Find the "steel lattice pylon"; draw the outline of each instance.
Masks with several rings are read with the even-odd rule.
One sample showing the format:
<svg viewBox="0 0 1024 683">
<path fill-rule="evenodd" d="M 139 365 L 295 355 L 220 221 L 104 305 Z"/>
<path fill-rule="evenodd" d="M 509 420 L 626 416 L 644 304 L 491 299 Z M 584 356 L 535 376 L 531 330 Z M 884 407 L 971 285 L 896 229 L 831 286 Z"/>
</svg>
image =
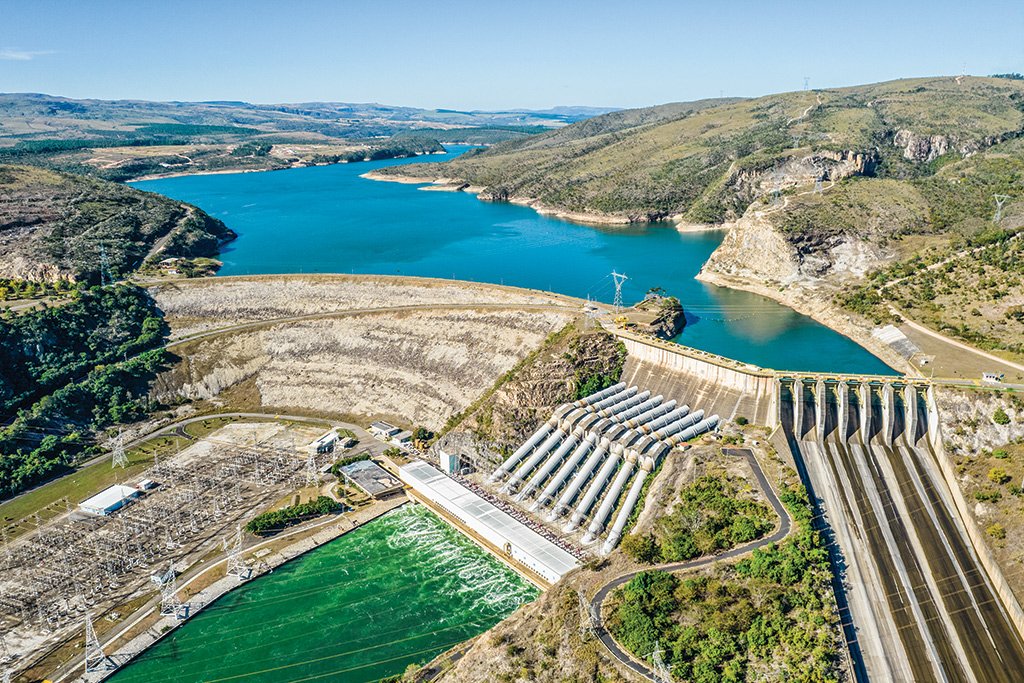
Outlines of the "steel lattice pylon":
<svg viewBox="0 0 1024 683">
<path fill-rule="evenodd" d="M 86 638 L 85 649 L 85 669 L 86 673 L 101 671 L 108 671 L 118 668 L 113 660 L 108 657 L 104 651 L 99 641 L 94 629 L 90 613 L 86 612 L 85 617 L 85 634 Z"/>
<path fill-rule="evenodd" d="M 627 275 L 612 271 L 611 275 L 615 284 L 615 296 L 613 305 L 617 314 L 623 309 L 622 289 L 622 284 L 629 279 Z"/>
</svg>

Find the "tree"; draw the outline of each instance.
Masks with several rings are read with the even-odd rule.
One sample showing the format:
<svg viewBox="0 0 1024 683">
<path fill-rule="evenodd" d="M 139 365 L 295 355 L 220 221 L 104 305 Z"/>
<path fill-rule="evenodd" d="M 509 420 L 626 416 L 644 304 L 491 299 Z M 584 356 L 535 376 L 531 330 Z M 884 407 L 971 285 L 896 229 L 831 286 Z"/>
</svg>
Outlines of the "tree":
<svg viewBox="0 0 1024 683">
<path fill-rule="evenodd" d="M 629 534 L 622 540 L 621 547 L 624 553 L 635 561 L 644 564 L 650 564 L 654 563 L 660 559 L 660 549 L 653 535 L 649 534 Z"/>
<path fill-rule="evenodd" d="M 1008 415 L 1000 405 L 995 411 L 992 418 L 995 424 L 1004 426 L 1010 424 L 1010 419 Z"/>
</svg>

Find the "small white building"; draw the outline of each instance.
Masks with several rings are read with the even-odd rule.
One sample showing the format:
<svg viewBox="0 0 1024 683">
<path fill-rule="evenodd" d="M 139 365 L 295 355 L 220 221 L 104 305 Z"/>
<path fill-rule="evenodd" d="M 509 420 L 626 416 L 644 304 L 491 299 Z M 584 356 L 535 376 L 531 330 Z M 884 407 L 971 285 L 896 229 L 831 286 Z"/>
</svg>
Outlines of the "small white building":
<svg viewBox="0 0 1024 683">
<path fill-rule="evenodd" d="M 369 430 L 374 436 L 385 440 L 398 435 L 401 431 L 398 427 L 382 421 L 375 421 L 370 424 Z"/>
<path fill-rule="evenodd" d="M 333 451 L 339 438 L 339 433 L 335 430 L 331 430 L 312 442 L 307 446 L 307 450 L 316 454 L 323 454 Z"/>
<path fill-rule="evenodd" d="M 413 434 L 410 430 L 401 431 L 401 432 L 394 436 L 392 440 L 396 443 L 403 446 L 411 445 L 412 441 Z"/>
<path fill-rule="evenodd" d="M 118 484 L 110 487 L 79 504 L 79 508 L 83 511 L 92 514 L 106 516 L 121 508 L 142 495 L 141 491 L 131 486 Z"/>
</svg>

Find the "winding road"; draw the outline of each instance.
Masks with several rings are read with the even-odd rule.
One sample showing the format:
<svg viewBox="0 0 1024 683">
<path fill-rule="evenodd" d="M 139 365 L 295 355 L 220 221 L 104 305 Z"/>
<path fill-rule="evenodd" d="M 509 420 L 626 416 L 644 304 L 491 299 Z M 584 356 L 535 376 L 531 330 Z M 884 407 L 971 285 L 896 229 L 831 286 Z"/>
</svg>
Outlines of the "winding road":
<svg viewBox="0 0 1024 683">
<path fill-rule="evenodd" d="M 780 519 L 779 527 L 774 533 L 745 545 L 734 548 L 717 555 L 707 556 L 690 561 L 658 565 L 625 573 L 611 580 L 598 590 L 591 602 L 591 613 L 597 616 L 598 622 L 594 627 L 599 640 L 613 657 L 630 670 L 648 680 L 657 681 L 655 673 L 645 664 L 639 661 L 622 648 L 604 626 L 602 608 L 605 599 L 617 588 L 625 584 L 642 572 L 655 570 L 671 572 L 684 572 L 710 565 L 720 561 L 732 559 L 745 555 L 757 549 L 780 541 L 788 536 L 792 528 L 791 518 L 767 480 L 752 451 L 748 449 L 723 449 L 723 453 L 745 457 L 761 489 Z"/>
</svg>

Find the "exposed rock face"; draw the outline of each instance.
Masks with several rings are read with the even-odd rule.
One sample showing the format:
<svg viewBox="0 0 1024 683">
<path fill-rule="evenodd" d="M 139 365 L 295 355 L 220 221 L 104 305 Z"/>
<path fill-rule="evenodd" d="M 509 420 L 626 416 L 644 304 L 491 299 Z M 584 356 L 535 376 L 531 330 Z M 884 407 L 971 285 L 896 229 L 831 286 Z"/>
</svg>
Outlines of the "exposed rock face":
<svg viewBox="0 0 1024 683">
<path fill-rule="evenodd" d="M 874 153 L 865 153 L 852 150 L 842 151 L 833 151 L 823 150 L 801 157 L 792 157 L 780 164 L 766 168 L 741 170 L 735 173 L 729 181 L 729 185 L 736 194 L 749 202 L 778 190 L 811 184 L 819 180 L 828 181 L 838 181 L 844 178 L 871 172 L 877 161 Z"/>
<path fill-rule="evenodd" d="M 1002 446 L 1024 437 L 1024 401 L 1011 394 L 991 392 L 965 391 L 943 388 L 936 393 L 936 404 L 939 409 L 942 437 L 948 449 L 954 453 L 973 455 Z M 998 425 L 993 420 L 993 416 L 1000 407 L 1011 420 L 1005 425 Z"/>
<path fill-rule="evenodd" d="M 650 296 L 636 306 L 637 309 L 654 312 L 655 316 L 651 320 L 638 324 L 638 330 L 665 340 L 669 340 L 679 335 L 685 327 L 686 322 L 684 309 L 675 297 Z"/>
<path fill-rule="evenodd" d="M 801 263 L 797 251 L 768 220 L 756 212 L 749 213 L 734 224 L 721 244 L 702 267 L 702 271 L 711 271 L 735 277 L 746 278 L 761 282 L 789 283 L 799 278 Z"/>
<path fill-rule="evenodd" d="M 896 147 L 901 148 L 904 158 L 916 162 L 928 162 L 948 152 L 951 145 L 951 139 L 943 135 L 933 135 L 929 136 L 919 135 L 908 130 L 898 130 L 894 136 L 893 143 Z"/>
<path fill-rule="evenodd" d="M 1016 137 L 1017 133 L 1011 132 L 999 135 L 987 136 L 979 140 L 963 140 L 959 137 L 954 135 L 921 135 L 905 129 L 901 129 L 896 132 L 893 138 L 893 143 L 897 148 L 901 148 L 903 157 L 914 162 L 928 162 L 952 151 L 957 153 L 961 156 L 965 157 L 1012 138 Z"/>
<path fill-rule="evenodd" d="M 517 372 L 454 429 L 443 436 L 437 446 L 449 453 L 457 453 L 470 457 L 481 467 L 499 462 L 502 453 L 511 452 L 532 434 L 557 406 L 575 399 L 577 390 L 591 377 L 601 376 L 617 382 L 625 360 L 625 350 L 615 336 L 602 332 L 581 334 L 574 332 L 544 349 L 538 357 Z"/>
</svg>

